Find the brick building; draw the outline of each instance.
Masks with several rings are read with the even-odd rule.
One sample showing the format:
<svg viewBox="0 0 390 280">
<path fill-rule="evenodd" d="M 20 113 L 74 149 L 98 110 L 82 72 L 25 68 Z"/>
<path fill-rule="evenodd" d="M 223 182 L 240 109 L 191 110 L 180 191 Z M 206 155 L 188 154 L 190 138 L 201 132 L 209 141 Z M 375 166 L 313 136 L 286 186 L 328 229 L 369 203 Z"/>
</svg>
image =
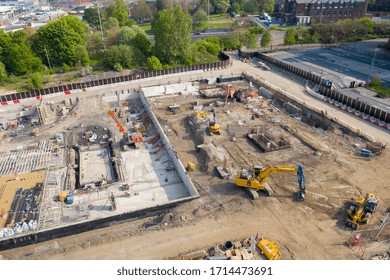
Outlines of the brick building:
<svg viewBox="0 0 390 280">
<path fill-rule="evenodd" d="M 364 17 L 367 13 L 368 0 L 285 0 L 283 12 L 284 21 L 290 23 L 305 24 L 334 22 L 341 19 L 352 19 Z"/>
</svg>

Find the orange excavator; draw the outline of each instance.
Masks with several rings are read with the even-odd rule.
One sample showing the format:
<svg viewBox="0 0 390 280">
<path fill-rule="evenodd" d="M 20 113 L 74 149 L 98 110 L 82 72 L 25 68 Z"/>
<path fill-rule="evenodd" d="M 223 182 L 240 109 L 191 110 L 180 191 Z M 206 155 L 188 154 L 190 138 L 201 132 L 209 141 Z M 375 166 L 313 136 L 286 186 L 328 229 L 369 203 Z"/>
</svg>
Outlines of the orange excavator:
<svg viewBox="0 0 390 280">
<path fill-rule="evenodd" d="M 226 89 L 225 103 L 227 104 L 229 96 L 230 98 L 234 98 L 237 93 L 238 93 L 239 89 L 235 87 L 234 87 L 230 84 L 229 84 Z"/>
<path fill-rule="evenodd" d="M 120 122 L 113 111 L 109 110 L 108 113 L 113 119 L 119 128 L 119 130 L 122 134 L 123 132 L 123 140 L 125 144 L 136 146 L 134 147 L 138 149 L 137 144 L 143 142 L 143 138 L 142 133 L 138 132 L 134 132 L 130 134 L 127 131 Z"/>
</svg>

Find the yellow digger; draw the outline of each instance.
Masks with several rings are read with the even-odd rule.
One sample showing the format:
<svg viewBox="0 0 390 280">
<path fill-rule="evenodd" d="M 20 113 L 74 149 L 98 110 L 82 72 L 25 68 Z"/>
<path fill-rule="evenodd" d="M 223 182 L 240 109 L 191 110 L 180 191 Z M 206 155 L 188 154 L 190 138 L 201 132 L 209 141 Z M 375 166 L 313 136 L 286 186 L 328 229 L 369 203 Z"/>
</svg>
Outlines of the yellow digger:
<svg viewBox="0 0 390 280">
<path fill-rule="evenodd" d="M 359 229 L 360 224 L 367 224 L 370 219 L 373 213 L 375 213 L 378 205 L 379 198 L 372 193 L 368 193 L 365 197 L 361 198 L 357 198 L 352 204 L 347 211 L 348 216 L 347 221 L 347 226 L 355 230 Z"/>
<path fill-rule="evenodd" d="M 306 180 L 303 171 L 303 167 L 299 164 L 297 168 L 290 166 L 271 166 L 263 168 L 263 166 L 253 165 L 251 169 L 246 169 L 242 168 L 237 172 L 236 181 L 236 185 L 245 189 L 252 200 L 256 200 L 259 196 L 257 192 L 260 190 L 265 191 L 267 195 L 272 195 L 273 191 L 272 190 L 267 183 L 268 176 L 272 173 L 293 173 L 297 174 L 298 178 L 299 191 L 298 192 L 298 200 L 303 201 L 305 198 Z"/>
<path fill-rule="evenodd" d="M 279 253 L 278 245 L 273 241 L 268 238 L 262 238 L 257 244 L 257 246 L 260 250 L 262 254 L 263 254 L 270 260 L 279 260 L 281 256 L 280 251 Z"/>
<path fill-rule="evenodd" d="M 214 120 L 210 121 L 209 126 L 209 132 L 212 134 L 221 134 L 220 128 L 220 124 L 216 122 L 216 116 L 215 109 L 213 109 L 213 119 Z"/>
<path fill-rule="evenodd" d="M 195 118 L 199 119 L 200 118 L 204 118 L 208 116 L 208 114 L 202 111 L 198 112 L 199 111 L 194 111 L 193 114 L 195 117 Z"/>
</svg>

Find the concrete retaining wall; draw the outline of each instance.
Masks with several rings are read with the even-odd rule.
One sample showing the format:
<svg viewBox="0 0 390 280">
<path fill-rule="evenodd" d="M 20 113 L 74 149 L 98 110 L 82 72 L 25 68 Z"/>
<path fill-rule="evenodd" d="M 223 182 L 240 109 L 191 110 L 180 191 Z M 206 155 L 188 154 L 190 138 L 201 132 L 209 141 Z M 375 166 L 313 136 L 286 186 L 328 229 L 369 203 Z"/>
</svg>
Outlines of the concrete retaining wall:
<svg viewBox="0 0 390 280">
<path fill-rule="evenodd" d="M 165 211 L 178 205 L 179 202 L 174 202 L 172 203 L 132 212 L 111 216 L 109 217 L 81 223 L 74 224 L 64 227 L 38 231 L 22 236 L 15 235 L 7 239 L 0 240 L 0 251 L 29 245 L 54 239 L 81 233 L 87 231 L 111 226 L 114 223 L 131 219 L 138 219 L 142 217 L 149 217 Z M 190 200 L 193 198 L 189 198 L 185 200 Z"/>
<path fill-rule="evenodd" d="M 176 170 L 180 176 L 187 189 L 193 199 L 200 196 L 196 189 L 191 180 L 188 176 L 185 168 L 182 163 L 178 157 L 177 153 L 174 149 L 165 133 L 164 132 L 152 110 L 152 107 L 142 92 L 140 96 L 141 101 L 145 107 L 151 120 L 156 128 L 157 134 L 158 132 L 162 139 L 162 143 L 165 145 L 165 149 L 168 149 L 168 153 L 175 166 Z"/>
</svg>

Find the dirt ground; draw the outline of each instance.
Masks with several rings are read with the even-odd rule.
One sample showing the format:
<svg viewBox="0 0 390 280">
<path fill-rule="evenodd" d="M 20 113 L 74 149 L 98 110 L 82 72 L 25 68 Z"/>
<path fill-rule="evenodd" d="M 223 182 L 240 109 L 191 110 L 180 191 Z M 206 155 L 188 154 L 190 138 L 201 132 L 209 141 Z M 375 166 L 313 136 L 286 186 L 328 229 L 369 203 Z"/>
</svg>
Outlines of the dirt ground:
<svg viewBox="0 0 390 280">
<path fill-rule="evenodd" d="M 386 227 L 377 237 L 378 229 L 387 214 L 390 200 L 387 164 L 390 160 L 390 154 L 388 150 L 370 160 L 365 160 L 355 156 L 353 146 L 364 146 L 363 140 L 336 126 L 331 130 L 326 131 L 314 128 L 289 115 L 281 109 L 271 110 L 263 117 L 252 119 L 252 112 L 242 103 L 232 103 L 224 107 L 216 107 L 216 117 L 222 128 L 222 135 L 209 135 L 206 129 L 195 130 L 188 120 L 188 115 L 192 114 L 194 104 L 210 104 L 216 100 L 192 96 L 178 96 L 159 100 L 154 108 L 157 117 L 184 165 L 192 161 L 197 167 L 190 175 L 201 197 L 180 205 L 161 216 L 125 223 L 64 238 L 6 251 L 0 252 L 4 259 L 166 259 L 200 249 L 204 250 L 228 240 L 238 241 L 257 234 L 267 236 L 278 244 L 283 259 L 367 259 L 378 253 L 382 253 L 389 248 L 390 230 Z M 276 194 L 270 197 L 261 194 L 258 200 L 250 200 L 245 192 L 234 184 L 236 171 L 240 166 L 248 167 L 252 164 L 303 166 L 307 184 L 306 201 L 297 202 L 294 195 L 298 190 L 296 176 L 289 174 L 272 174 L 268 182 Z M 380 199 L 379 207 L 369 224 L 361 226 L 363 241 L 360 247 L 350 247 L 346 244 L 353 234 L 351 229 L 345 227 L 346 211 L 352 198 L 364 196 L 369 192 L 376 194 Z M 282 135 L 289 140 L 291 148 L 263 154 L 245 135 L 248 130 L 257 127 L 276 135 Z M 222 151 L 224 157 L 205 157 L 205 152 L 196 152 L 196 147 L 204 142 L 213 144 L 215 151 Z M 218 178 L 215 168 L 219 164 L 231 172 L 229 178 L 224 179 Z M 293 130 L 299 132 L 300 139 L 282 129 L 280 125 L 286 125 Z M 182 108 L 174 114 L 167 107 L 173 103 L 180 104 Z M 208 119 L 212 118 L 211 107 L 207 106 L 203 109 L 209 114 Z M 267 100 L 265 107 L 270 105 Z"/>
</svg>

